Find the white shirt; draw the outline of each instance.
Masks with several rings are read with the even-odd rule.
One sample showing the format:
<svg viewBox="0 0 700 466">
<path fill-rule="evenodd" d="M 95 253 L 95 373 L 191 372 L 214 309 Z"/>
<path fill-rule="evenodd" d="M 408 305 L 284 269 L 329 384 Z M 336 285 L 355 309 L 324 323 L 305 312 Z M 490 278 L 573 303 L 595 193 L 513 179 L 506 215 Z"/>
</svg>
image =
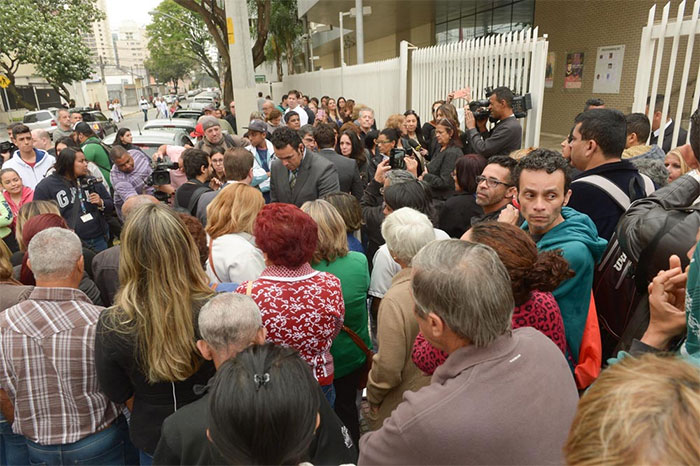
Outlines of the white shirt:
<svg viewBox="0 0 700 466">
<path fill-rule="evenodd" d="M 368 295 L 382 299 L 391 286 L 392 279 L 402 268 L 397 262 L 393 260 L 386 244 L 382 244 L 373 257 L 373 267 Z M 443 240 L 450 239 L 449 235 L 445 232 L 439 229 L 434 229 L 436 240 Z"/>
<path fill-rule="evenodd" d="M 265 268 L 265 262 L 262 252 L 256 247 L 253 235 L 243 232 L 241 233 L 225 234 L 215 239 L 211 244 L 211 251 L 210 255 L 213 260 L 213 270 L 211 261 L 207 258 L 206 267 L 206 272 L 210 280 L 214 283 L 239 283 L 257 279 Z"/>
<path fill-rule="evenodd" d="M 289 108 L 285 111 L 285 115 L 291 111 L 295 112 L 299 115 L 300 119 L 300 125 L 303 126 L 307 124 L 308 124 L 308 115 L 304 109 L 301 105 L 299 105 L 293 109 Z"/>
<path fill-rule="evenodd" d="M 664 133 L 666 129 L 667 128 L 673 123 L 673 119 L 669 119 L 664 127 Z M 657 128 L 653 133 L 654 136 L 658 138 L 660 134 L 661 128 Z"/>
</svg>

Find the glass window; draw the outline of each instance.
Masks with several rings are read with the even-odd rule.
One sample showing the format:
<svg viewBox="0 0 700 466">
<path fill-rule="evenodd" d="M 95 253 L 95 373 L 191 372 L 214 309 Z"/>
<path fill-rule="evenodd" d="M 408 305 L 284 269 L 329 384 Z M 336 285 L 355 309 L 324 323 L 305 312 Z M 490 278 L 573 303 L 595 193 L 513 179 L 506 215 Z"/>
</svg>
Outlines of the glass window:
<svg viewBox="0 0 700 466">
<path fill-rule="evenodd" d="M 503 33 L 507 32 L 511 30 L 511 19 L 512 7 L 510 5 L 502 7 L 493 9 L 493 14 L 491 32 L 494 33 Z"/>
<path fill-rule="evenodd" d="M 475 26 L 475 37 L 480 37 L 488 34 L 490 31 L 492 23 L 492 10 L 486 10 L 488 11 L 481 12 L 476 15 Z"/>
<path fill-rule="evenodd" d="M 436 27 L 436 43 L 441 44 L 446 42 L 447 34 L 447 23 L 443 23 L 441 24 L 437 24 Z"/>
<path fill-rule="evenodd" d="M 447 5 L 447 21 L 459 20 L 461 13 L 461 6 L 460 2 L 451 1 Z"/>
<path fill-rule="evenodd" d="M 460 21 L 461 20 L 457 19 L 449 22 L 447 28 L 447 42 L 455 42 L 460 40 Z"/>
<path fill-rule="evenodd" d="M 447 2 L 444 0 L 438 0 L 435 4 L 435 18 L 436 24 L 440 24 L 447 21 Z"/>
</svg>

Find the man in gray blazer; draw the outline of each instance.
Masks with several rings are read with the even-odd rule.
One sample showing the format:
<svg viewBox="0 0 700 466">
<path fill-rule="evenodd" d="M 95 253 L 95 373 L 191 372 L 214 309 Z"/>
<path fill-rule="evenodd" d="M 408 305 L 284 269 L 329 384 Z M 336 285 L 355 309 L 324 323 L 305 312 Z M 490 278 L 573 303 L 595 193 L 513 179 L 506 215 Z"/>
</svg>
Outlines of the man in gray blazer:
<svg viewBox="0 0 700 466">
<path fill-rule="evenodd" d="M 334 164 L 338 174 L 340 187 L 340 191 L 350 193 L 360 201 L 364 191 L 364 187 L 360 177 L 358 166 L 355 160 L 338 154 L 334 149 L 336 138 L 333 128 L 329 124 L 321 123 L 313 129 L 313 136 L 319 149 L 319 154 Z"/>
<path fill-rule="evenodd" d="M 276 159 L 272 161 L 271 168 L 270 186 L 271 202 L 291 203 L 299 207 L 305 202 L 318 199 L 329 193 L 340 191 L 338 174 L 334 165 L 322 156 L 306 150 L 298 134 L 292 129 L 285 127 L 281 127 L 272 134 L 271 141 L 274 147 Z"/>
</svg>

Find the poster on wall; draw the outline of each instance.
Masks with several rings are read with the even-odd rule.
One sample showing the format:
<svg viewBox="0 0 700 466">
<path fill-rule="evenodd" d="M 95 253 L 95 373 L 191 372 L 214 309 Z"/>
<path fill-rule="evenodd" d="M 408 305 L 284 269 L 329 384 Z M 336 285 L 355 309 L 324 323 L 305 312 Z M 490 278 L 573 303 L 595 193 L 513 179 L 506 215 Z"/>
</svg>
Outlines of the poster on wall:
<svg viewBox="0 0 700 466">
<path fill-rule="evenodd" d="M 595 71 L 593 89 L 593 93 L 619 93 L 624 54 L 625 45 L 617 45 L 615 46 L 598 47 L 597 51 Z"/>
<path fill-rule="evenodd" d="M 564 89 L 576 89 L 582 87 L 582 78 L 584 62 L 584 52 L 577 52 L 575 53 L 568 53 L 566 57 L 566 64 L 564 84 Z"/>
<path fill-rule="evenodd" d="M 554 80 L 553 79 L 553 74 L 555 66 L 555 52 L 549 52 L 547 58 L 547 62 L 545 78 L 545 88 L 552 88 Z"/>
</svg>

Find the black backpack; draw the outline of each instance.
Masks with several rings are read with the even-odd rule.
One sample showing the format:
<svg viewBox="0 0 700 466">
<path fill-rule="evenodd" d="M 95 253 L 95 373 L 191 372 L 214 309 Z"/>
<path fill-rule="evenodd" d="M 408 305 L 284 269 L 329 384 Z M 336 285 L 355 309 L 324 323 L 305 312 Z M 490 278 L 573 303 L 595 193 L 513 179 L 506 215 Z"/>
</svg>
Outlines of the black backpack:
<svg viewBox="0 0 700 466">
<path fill-rule="evenodd" d="M 601 260 L 594 270 L 593 291 L 600 329 L 603 361 L 612 356 L 621 340 L 623 333 L 636 309 L 647 295 L 645 277 L 650 255 L 664 233 L 665 227 L 641 254 L 639 263 L 635 261 L 621 248 L 616 232 L 611 238 Z M 591 175 L 577 179 L 573 183 L 589 183 L 601 189 L 625 211 L 631 206 L 631 197 L 609 180 L 599 175 Z M 655 190 L 653 182 L 645 175 L 640 175 L 632 182 L 643 186 L 647 197 Z"/>
</svg>

